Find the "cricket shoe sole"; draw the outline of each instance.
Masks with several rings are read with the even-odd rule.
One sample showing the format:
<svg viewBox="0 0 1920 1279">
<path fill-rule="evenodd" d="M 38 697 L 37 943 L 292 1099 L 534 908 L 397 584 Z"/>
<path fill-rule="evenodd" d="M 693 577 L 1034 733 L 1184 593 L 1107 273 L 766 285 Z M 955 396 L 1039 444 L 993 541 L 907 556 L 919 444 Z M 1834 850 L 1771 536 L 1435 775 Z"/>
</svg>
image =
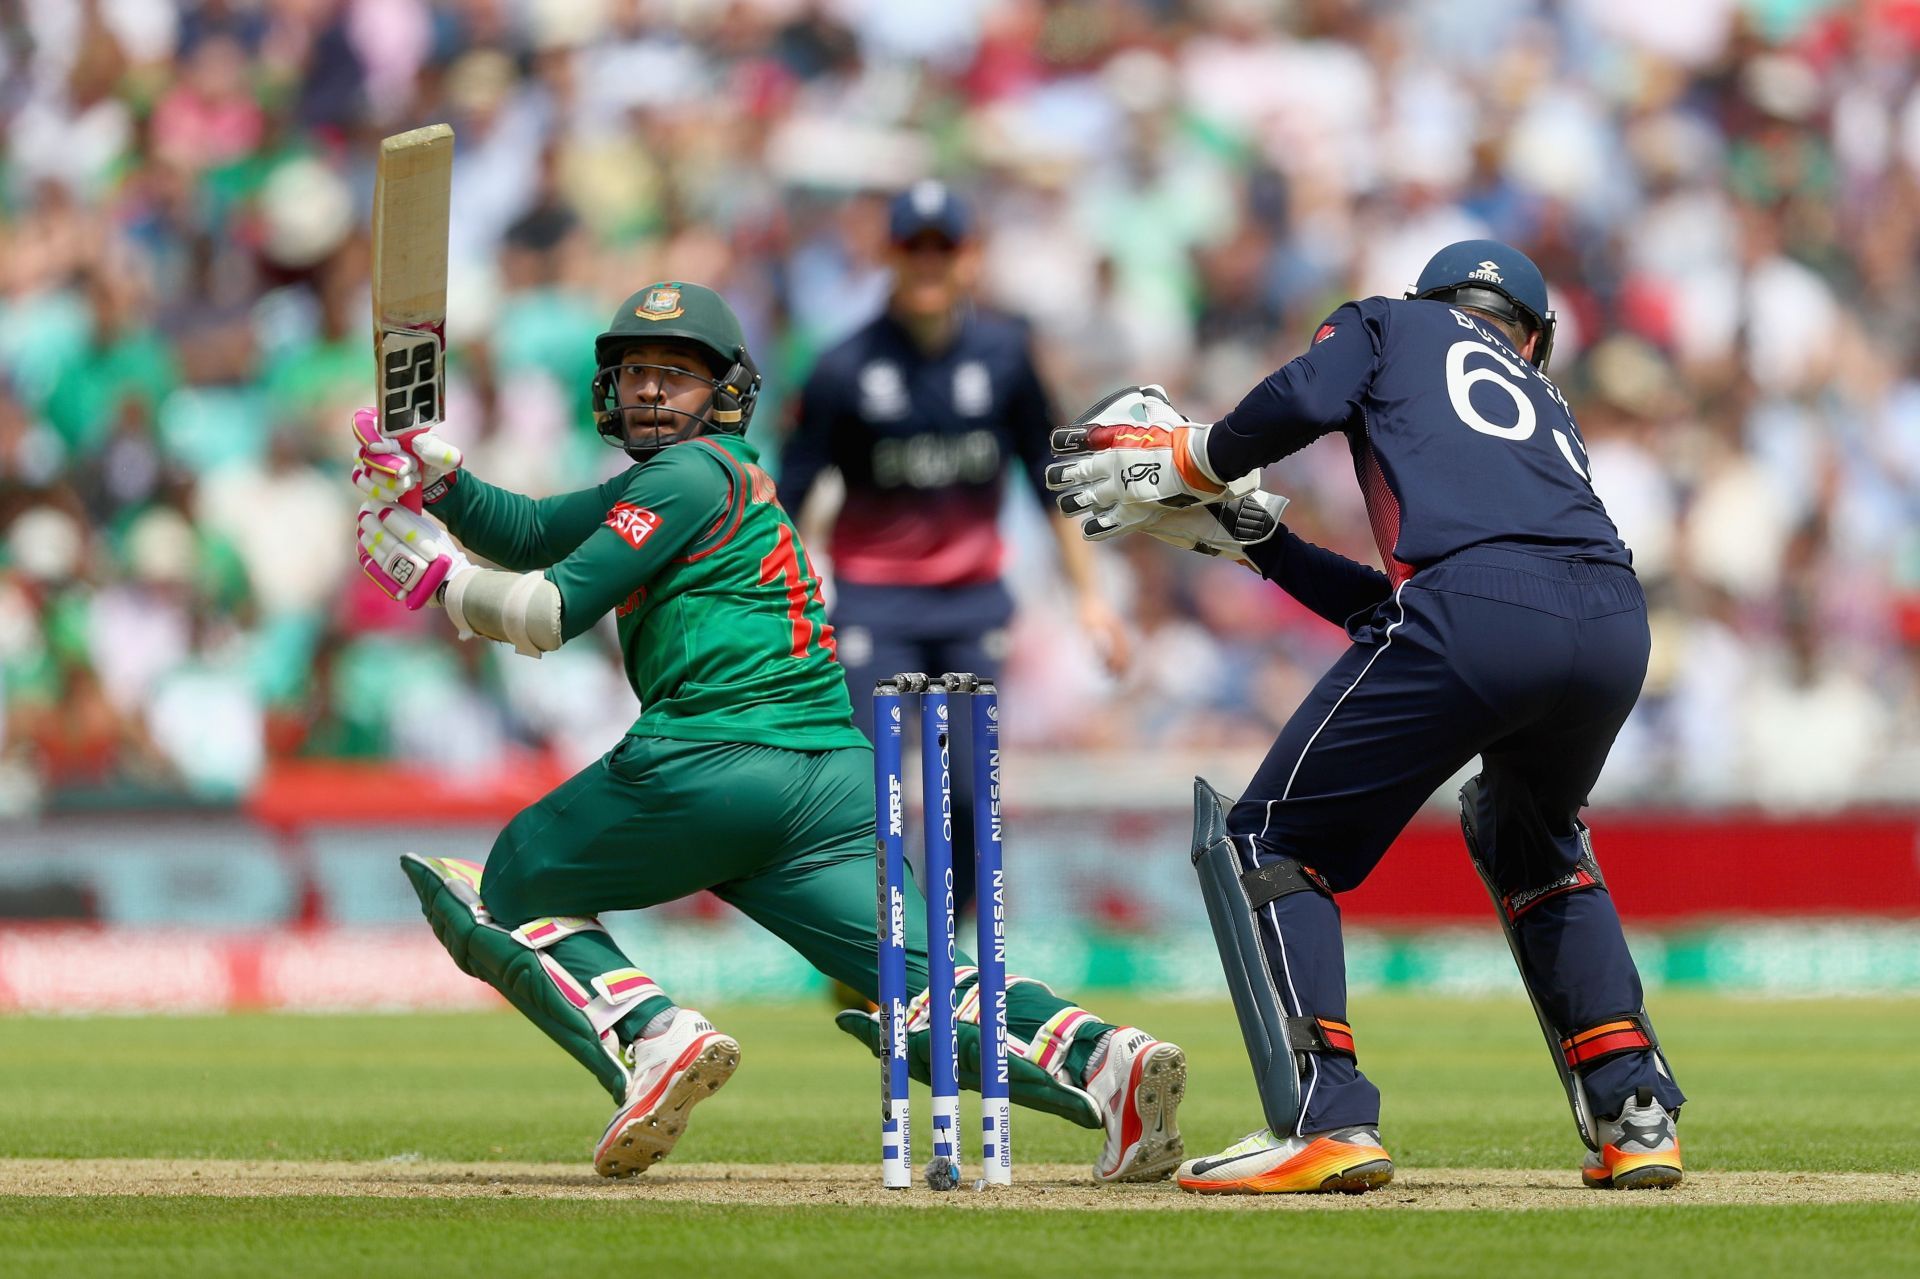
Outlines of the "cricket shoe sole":
<svg viewBox="0 0 1920 1279">
<path fill-rule="evenodd" d="M 616 1178 L 639 1175 L 668 1155 L 686 1130 L 690 1109 L 723 1087 L 740 1064 L 740 1047 L 732 1037 L 713 1031 L 697 1038 L 685 1048 L 663 1077 L 647 1095 L 623 1105 L 613 1117 L 594 1152 L 594 1168 L 601 1176 Z"/>
<path fill-rule="evenodd" d="M 1350 1128 L 1309 1138 L 1249 1140 L 1217 1156 L 1196 1160 L 1182 1169 L 1177 1183 L 1182 1190 L 1203 1194 L 1327 1193 L 1361 1194 L 1389 1184 L 1395 1171 L 1392 1161 L 1371 1130 Z"/>
<path fill-rule="evenodd" d="M 1638 1190 L 1671 1188 L 1682 1183 L 1684 1173 L 1678 1161 L 1678 1150 L 1658 1155 L 1636 1155 L 1619 1151 L 1616 1147 L 1608 1146 L 1597 1156 L 1590 1156 L 1590 1162 L 1582 1171 L 1583 1184 L 1590 1189 Z"/>
<path fill-rule="evenodd" d="M 1184 1161 L 1184 1141 L 1178 1129 L 1177 1111 L 1186 1091 L 1187 1065 L 1184 1051 L 1175 1044 L 1155 1041 L 1130 1062 L 1125 1094 L 1126 1106 L 1120 1117 L 1119 1158 L 1110 1174 L 1099 1164 L 1094 1169 L 1095 1179 L 1104 1183 L 1125 1183 L 1162 1181 Z"/>
</svg>

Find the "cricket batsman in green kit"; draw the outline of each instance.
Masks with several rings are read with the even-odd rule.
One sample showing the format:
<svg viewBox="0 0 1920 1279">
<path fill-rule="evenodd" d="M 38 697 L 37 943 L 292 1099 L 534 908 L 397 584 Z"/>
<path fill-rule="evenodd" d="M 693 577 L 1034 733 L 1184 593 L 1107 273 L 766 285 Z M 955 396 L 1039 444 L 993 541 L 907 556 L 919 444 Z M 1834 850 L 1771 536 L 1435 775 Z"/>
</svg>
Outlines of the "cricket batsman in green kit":
<svg viewBox="0 0 1920 1279">
<path fill-rule="evenodd" d="M 369 409 L 357 414 L 360 561 L 367 574 L 407 607 L 441 606 L 462 636 L 499 641 L 535 658 L 589 630 L 610 610 L 641 714 L 614 750 L 514 817 L 484 862 L 409 854 L 402 862 L 436 934 L 464 972 L 490 984 L 605 1085 L 617 1107 L 593 1155 L 603 1176 L 639 1174 L 673 1149 L 693 1107 L 725 1084 L 742 1060 L 741 1044 L 672 997 L 615 943 L 596 916 L 712 891 L 797 949 L 818 971 L 872 998 L 877 984 L 875 803 L 872 747 L 856 728 L 813 566 L 745 434 L 761 384 L 737 318 L 719 294 L 693 283 L 659 282 L 627 298 L 597 342 L 593 400 L 598 433 L 634 463 L 601 486 L 537 500 L 488 484 L 465 470 L 457 447 L 430 432 L 384 441 Z M 1184 1158 L 1176 1113 L 1187 1073 L 1183 1051 L 1136 1028 L 1106 1024 L 1031 978 L 1008 978 L 1012 1099 L 1106 1133 L 1093 1173 L 1098 1181 L 1156 1180 Z M 918 889 L 908 882 L 909 1058 L 922 1080 L 929 1061 L 926 934 Z M 972 967 L 959 968 L 962 1083 L 978 1088 L 980 1051 Z M 877 1052 L 878 1015 L 848 1011 L 839 1024 Z M 417 488 L 426 516 L 399 504 Z M 501 567 L 474 564 L 460 545 Z"/>
</svg>

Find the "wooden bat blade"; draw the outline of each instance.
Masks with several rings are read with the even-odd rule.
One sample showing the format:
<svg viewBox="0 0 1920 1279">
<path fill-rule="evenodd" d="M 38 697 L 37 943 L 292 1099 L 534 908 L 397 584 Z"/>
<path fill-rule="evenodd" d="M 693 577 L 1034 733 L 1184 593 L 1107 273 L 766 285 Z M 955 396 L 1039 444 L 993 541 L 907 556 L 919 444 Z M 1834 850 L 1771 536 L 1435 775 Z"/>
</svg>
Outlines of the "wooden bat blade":
<svg viewBox="0 0 1920 1279">
<path fill-rule="evenodd" d="M 378 159 L 373 215 L 373 327 L 381 433 L 393 437 L 442 420 L 444 403 L 444 337 L 453 131 L 444 123 L 384 138 Z"/>
<path fill-rule="evenodd" d="M 444 322 L 453 132 L 447 124 L 436 124 L 383 139 L 378 161 L 373 226 L 375 321 L 383 327 L 419 327 Z"/>
</svg>

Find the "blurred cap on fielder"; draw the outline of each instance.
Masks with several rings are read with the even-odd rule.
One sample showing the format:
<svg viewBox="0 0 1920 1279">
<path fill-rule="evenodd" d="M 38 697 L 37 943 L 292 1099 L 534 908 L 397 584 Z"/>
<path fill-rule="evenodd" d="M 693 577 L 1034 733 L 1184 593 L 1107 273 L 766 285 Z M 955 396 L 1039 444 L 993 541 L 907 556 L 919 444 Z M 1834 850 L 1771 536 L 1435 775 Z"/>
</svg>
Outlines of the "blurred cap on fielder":
<svg viewBox="0 0 1920 1279">
<path fill-rule="evenodd" d="M 893 199 L 889 209 L 889 237 L 897 245 L 907 244 L 923 234 L 936 233 L 951 244 L 958 245 L 967 239 L 971 229 L 971 213 L 965 202 L 942 181 L 927 179 L 915 183 Z"/>
</svg>

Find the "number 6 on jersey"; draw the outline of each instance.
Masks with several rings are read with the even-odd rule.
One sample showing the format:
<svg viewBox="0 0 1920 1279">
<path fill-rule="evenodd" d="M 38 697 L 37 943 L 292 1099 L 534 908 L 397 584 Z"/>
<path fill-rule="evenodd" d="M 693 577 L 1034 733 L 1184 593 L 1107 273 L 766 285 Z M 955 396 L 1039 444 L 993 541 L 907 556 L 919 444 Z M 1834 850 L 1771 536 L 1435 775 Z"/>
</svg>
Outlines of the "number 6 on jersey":
<svg viewBox="0 0 1920 1279">
<path fill-rule="evenodd" d="M 1537 424 L 1536 409 L 1516 381 L 1524 382 L 1530 371 L 1507 360 L 1501 353 L 1481 341 L 1463 339 L 1452 344 L 1447 353 L 1445 366 L 1447 393 L 1454 411 L 1461 421 L 1475 432 L 1515 442 L 1531 439 Z M 1503 426 L 1485 417 L 1471 402 L 1471 390 L 1478 383 L 1490 383 L 1512 399 L 1517 419 L 1512 426 Z M 1567 418 L 1568 432 L 1555 427 L 1550 432 L 1562 457 L 1581 479 L 1591 485 L 1591 477 L 1574 452 L 1576 444 L 1583 455 L 1586 449 L 1576 433 L 1569 439 L 1573 426 L 1570 414 Z M 1488 357 L 1515 380 L 1510 381 L 1495 369 L 1482 366 L 1469 370 L 1465 361 L 1474 354 Z M 1544 382 L 1544 375 L 1530 374 Z"/>
</svg>

